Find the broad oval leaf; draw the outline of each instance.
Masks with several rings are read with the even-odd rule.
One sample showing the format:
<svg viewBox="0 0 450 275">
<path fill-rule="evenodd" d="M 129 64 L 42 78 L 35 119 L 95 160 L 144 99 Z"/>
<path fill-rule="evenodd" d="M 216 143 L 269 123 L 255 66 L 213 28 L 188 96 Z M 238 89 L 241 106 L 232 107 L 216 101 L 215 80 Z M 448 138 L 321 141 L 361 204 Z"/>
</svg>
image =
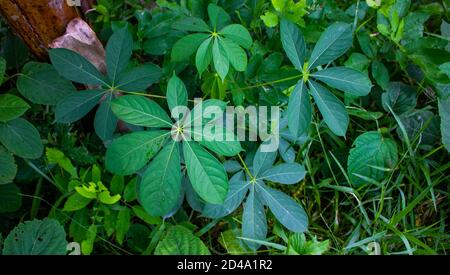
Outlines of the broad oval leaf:
<svg viewBox="0 0 450 275">
<path fill-rule="evenodd" d="M 8 94 L 3 94 L 5 95 L 0 95 L 0 122 L 4 122 L 12 120 L 17 118 L 23 115 L 30 107 L 23 99 L 14 95 Z"/>
<path fill-rule="evenodd" d="M 199 145 L 194 142 L 183 142 L 183 152 L 188 174 L 193 187 L 200 197 L 210 204 L 221 204 L 225 201 L 228 191 L 228 177 L 224 168 L 223 165 L 208 152 Z"/>
<path fill-rule="evenodd" d="M 0 182 L 0 213 L 9 213 L 13 212 L 17 210 L 21 207 L 22 203 L 22 196 L 20 195 L 21 191 L 15 184 L 1 184 Z"/>
<path fill-rule="evenodd" d="M 196 52 L 199 47 L 210 35 L 205 33 L 197 33 L 195 34 L 191 34 L 184 37 L 177 41 L 172 48 L 171 57 L 172 62 L 178 62 L 183 61 L 189 59 L 190 56 Z"/>
<path fill-rule="evenodd" d="M 187 107 L 188 99 L 188 95 L 185 84 L 184 85 L 183 81 L 174 74 L 170 80 L 169 81 L 167 89 L 167 102 L 170 110 L 172 110 L 177 107 L 182 106 Z"/>
<path fill-rule="evenodd" d="M 39 220 L 27 221 L 20 224 L 12 230 L 5 240 L 4 244 L 3 253 L 5 255 L 65 255 L 67 246 L 66 235 L 64 228 L 60 225 L 58 221 L 47 218 L 43 220 Z"/>
<path fill-rule="evenodd" d="M 133 38 L 127 27 L 123 27 L 115 32 L 114 33 L 109 40 L 106 49 L 106 61 L 108 77 L 114 86 L 120 73 L 125 69 L 128 64 L 132 54 L 133 44 Z"/>
<path fill-rule="evenodd" d="M 108 148 L 106 154 L 106 166 L 107 170 L 118 175 L 122 175 L 123 176 L 132 174 L 144 167 L 147 162 L 154 157 L 161 148 L 167 138 L 170 134 L 170 132 L 164 131 L 146 131 L 142 132 L 137 132 L 131 133 L 114 140 Z"/>
<path fill-rule="evenodd" d="M 231 64 L 236 70 L 236 71 L 243 72 L 246 70 L 248 61 L 246 52 L 238 45 L 232 41 L 226 38 L 219 38 L 220 40 L 221 45 L 223 48 L 227 56 L 227 58 Z"/>
<path fill-rule="evenodd" d="M 17 172 L 17 166 L 14 158 L 4 147 L 0 145 L 0 168 L 1 166 L 0 173 L 0 185 L 5 184 L 11 183 L 15 177 Z"/>
<path fill-rule="evenodd" d="M 343 67 L 333 67 L 315 73 L 310 76 L 314 78 L 323 82 L 332 87 L 354 96 L 365 96 L 369 94 L 373 85 L 367 75 L 358 71 L 351 69 Z"/>
<path fill-rule="evenodd" d="M 62 48 L 54 49 L 49 51 L 50 58 L 53 65 L 60 75 L 69 80 L 80 83 L 84 84 L 97 85 L 107 85 L 105 78 L 87 59 L 75 52 L 71 50 Z"/>
<path fill-rule="evenodd" d="M 281 22 L 280 30 L 281 34 L 281 41 L 285 52 L 288 57 L 297 70 L 302 71 L 305 57 L 306 53 L 306 45 L 304 37 L 297 25 L 285 19 L 284 18 Z"/>
<path fill-rule="evenodd" d="M 88 91 L 82 91 L 74 93 L 66 97 L 57 104 L 55 113 L 56 117 L 56 122 L 63 123 L 71 123 L 79 120 L 87 114 L 97 105 L 100 100 L 105 94 L 105 92 L 100 90 L 90 90 Z"/>
<path fill-rule="evenodd" d="M 352 28 L 350 24 L 338 22 L 339 23 L 335 23 L 329 27 L 323 32 L 312 53 L 309 62 L 309 68 L 312 69 L 317 67 L 331 62 L 341 56 L 351 47 L 353 42 L 352 37 Z"/>
<path fill-rule="evenodd" d="M 31 123 L 21 118 L 17 118 L 19 119 L 12 120 L 6 123 L 0 123 L 0 142 L 11 152 L 15 155 L 23 158 L 30 159 L 37 159 L 42 155 L 43 151 L 43 145 L 39 133 L 35 127 Z"/>
<path fill-rule="evenodd" d="M 438 101 L 439 109 L 439 114 L 441 118 L 441 124 L 442 142 L 449 153 L 450 151 L 450 98 L 449 98 L 445 100 L 440 100 Z"/>
<path fill-rule="evenodd" d="M 221 30 L 220 30 L 219 34 L 231 40 L 235 43 L 245 48 L 245 49 L 249 49 L 253 43 L 252 37 L 251 36 L 247 29 L 243 26 L 239 24 L 232 24 L 225 27 Z"/>
<path fill-rule="evenodd" d="M 120 74 L 116 83 L 116 88 L 123 91 L 136 92 L 143 92 L 151 85 L 159 82 L 162 76 L 162 71 L 160 67 L 151 63 L 148 63 L 143 65 L 132 68 L 124 71 Z"/>
<path fill-rule="evenodd" d="M 262 185 L 258 184 L 257 186 L 259 195 L 261 194 L 271 211 L 277 219 L 282 224 L 291 231 L 299 233 L 306 231 L 308 226 L 308 217 L 306 213 L 302 207 L 295 201 L 287 195 L 277 190 L 266 187 Z"/>
<path fill-rule="evenodd" d="M 215 38 L 213 44 L 213 48 L 212 48 L 214 67 L 217 72 L 222 80 L 223 81 L 224 81 L 228 73 L 229 69 L 229 61 L 227 57 L 227 55 L 222 44 L 218 38 Z"/>
<path fill-rule="evenodd" d="M 413 110 L 417 104 L 417 95 L 415 90 L 411 87 L 405 84 L 398 82 L 391 82 L 388 86 L 386 92 L 382 94 L 382 105 L 386 112 L 390 112 L 389 105 L 395 113 L 399 115 L 406 113 Z"/>
<path fill-rule="evenodd" d="M 158 244 L 155 250 L 155 255 L 210 255 L 208 248 L 204 245 L 200 238 L 196 236 L 189 230 L 182 226 L 178 225 L 170 228 L 165 236 Z"/>
<path fill-rule="evenodd" d="M 327 125 L 333 133 L 339 136 L 345 136 L 349 123 L 349 117 L 345 107 L 343 103 L 335 96 L 328 90 L 322 86 L 312 81 L 309 81 L 310 85 L 310 90 L 313 97 Z"/>
<path fill-rule="evenodd" d="M 299 81 L 289 98 L 289 102 L 287 112 L 289 130 L 295 137 L 299 137 L 307 133 L 309 129 L 311 123 L 312 117 L 312 108 L 309 94 L 306 86 L 303 81 Z"/>
<path fill-rule="evenodd" d="M 348 174 L 351 181 L 358 187 L 366 183 L 366 180 L 360 176 L 366 177 L 378 181 L 382 180 L 386 174 L 386 169 L 393 168 L 397 163 L 398 157 L 397 146 L 394 140 L 388 138 L 384 138 L 379 132 L 368 132 L 359 136 L 354 142 L 348 158 Z"/>
<path fill-rule="evenodd" d="M 223 204 L 205 204 L 202 214 L 204 216 L 215 219 L 224 217 L 230 214 L 237 209 L 244 199 L 250 186 L 249 182 L 243 180 L 244 176 L 242 171 L 232 177 L 229 182 L 229 190 L 226 198 Z"/>
<path fill-rule="evenodd" d="M 23 67 L 22 71 L 17 80 L 17 88 L 22 95 L 33 103 L 49 105 L 55 105 L 62 99 L 68 95 L 76 92 L 75 86 L 68 80 L 62 78 L 54 68 L 49 64 L 33 62 L 29 62 Z"/>
<path fill-rule="evenodd" d="M 150 127 L 166 127 L 172 128 L 172 123 L 169 117 L 163 109 L 154 101 L 143 96 L 127 95 L 128 96 L 123 96 L 116 99 L 112 102 L 112 109 L 118 118 L 128 123 L 139 126 Z"/>
<path fill-rule="evenodd" d="M 254 185 L 252 186 L 248 197 L 244 205 L 244 209 L 242 219 L 242 234 L 244 238 L 254 240 L 263 241 L 266 239 L 267 231 L 267 223 L 264 206 L 256 194 Z M 245 241 L 246 245 L 253 250 L 257 250 L 260 246 L 257 242 Z"/>
<path fill-rule="evenodd" d="M 196 54 L 196 66 L 200 76 L 201 76 L 203 72 L 207 69 L 212 60 L 213 52 L 213 47 L 212 38 L 210 38 L 206 40 L 200 45 Z"/>
<path fill-rule="evenodd" d="M 305 167 L 297 163 L 284 163 L 273 167 L 263 172 L 258 179 L 262 179 L 271 181 L 284 184 L 296 184 L 305 177 L 306 173 Z"/>
<path fill-rule="evenodd" d="M 163 148 L 154 159 L 148 167 L 146 171 L 143 175 L 139 187 L 139 195 L 140 201 L 144 209 L 152 216 L 164 216 L 173 210 L 178 203 L 181 192 L 181 169 L 180 162 L 179 143 L 172 141 Z"/>
</svg>

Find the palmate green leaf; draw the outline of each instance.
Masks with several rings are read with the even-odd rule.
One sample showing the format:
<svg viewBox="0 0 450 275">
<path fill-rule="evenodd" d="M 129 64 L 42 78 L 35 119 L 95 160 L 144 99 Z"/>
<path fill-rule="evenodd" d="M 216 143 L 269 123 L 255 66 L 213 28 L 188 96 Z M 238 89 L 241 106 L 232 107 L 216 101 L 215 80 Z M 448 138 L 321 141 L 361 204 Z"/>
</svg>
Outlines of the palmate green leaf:
<svg viewBox="0 0 450 275">
<path fill-rule="evenodd" d="M 340 90 L 348 94 L 355 96 L 365 96 L 369 94 L 373 85 L 367 75 L 355 70 L 343 67 L 333 67 L 315 73 L 310 76 L 314 78 L 323 82 L 332 87 Z"/>
<path fill-rule="evenodd" d="M 250 192 L 244 205 L 242 220 L 242 236 L 249 239 L 256 240 L 260 240 L 264 241 L 266 239 L 267 231 L 267 223 L 264 206 L 256 194 L 254 185 L 251 185 Z M 246 245 L 253 250 L 257 250 L 261 245 L 255 242 L 245 241 Z"/>
<path fill-rule="evenodd" d="M 30 159 L 37 159 L 42 155 L 43 149 L 42 141 L 41 141 L 39 133 L 35 127 L 31 123 L 21 118 L 17 118 L 19 119 L 12 120 L 5 123 L 0 123 L 0 142 L 11 152 L 15 155 L 23 158 Z"/>
<path fill-rule="evenodd" d="M 174 74 L 172 77 L 169 81 L 167 89 L 167 102 L 170 110 L 172 110 L 176 107 L 181 106 L 187 107 L 188 99 L 188 95 L 186 87 L 181 79 L 177 77 L 174 72 Z"/>
<path fill-rule="evenodd" d="M 196 66 L 200 76 L 201 76 L 203 72 L 207 69 L 212 60 L 213 54 L 213 38 L 209 38 L 203 42 L 198 49 L 197 53 L 196 54 Z"/>
<path fill-rule="evenodd" d="M 206 132 L 205 128 L 203 129 L 203 133 L 198 133 L 194 131 L 192 133 L 194 140 L 198 141 L 199 143 L 215 153 L 224 156 L 231 157 L 236 155 L 243 150 L 240 143 L 235 135 L 228 129 L 225 127 L 220 131 L 216 131 L 216 129 L 211 129 L 212 133 Z M 233 138 L 231 139 L 227 139 L 227 136 Z M 205 127 L 209 126 L 207 124 Z"/>
<path fill-rule="evenodd" d="M 229 61 L 227 57 L 227 55 L 224 49 L 223 45 L 221 45 L 220 40 L 216 38 L 213 43 L 213 57 L 214 67 L 217 72 L 223 81 L 224 81 L 228 73 L 229 69 Z"/>
<path fill-rule="evenodd" d="M 227 12 L 222 8 L 215 4 L 210 3 L 212 4 L 209 4 L 207 9 L 208 11 L 208 15 L 210 20 L 210 24 L 212 27 L 214 31 L 220 30 L 221 29 L 226 26 L 231 22 L 231 18 Z"/>
<path fill-rule="evenodd" d="M 106 59 L 107 71 L 109 79 L 114 86 L 121 72 L 125 69 L 128 64 L 132 54 L 133 44 L 133 38 L 127 27 L 123 27 L 114 33 L 109 40 L 106 49 Z"/>
<path fill-rule="evenodd" d="M 222 204 L 227 196 L 228 190 L 228 177 L 224 168 L 223 165 L 208 152 L 199 145 L 194 142 L 187 142 L 183 142 L 183 152 L 188 174 L 194 189 L 202 199 L 211 204 Z"/>
<path fill-rule="evenodd" d="M 71 123 L 79 120 L 82 118 L 94 108 L 105 94 L 105 91 L 99 90 L 88 90 L 74 93 L 68 96 L 63 99 L 57 104 L 55 113 L 56 117 L 56 122 L 63 123 Z"/>
<path fill-rule="evenodd" d="M 191 34 L 184 37 L 177 41 L 172 48 L 171 57 L 172 62 L 178 62 L 183 61 L 187 59 L 198 50 L 199 46 L 207 39 L 211 36 L 205 33 L 197 33 L 195 34 Z"/>
<path fill-rule="evenodd" d="M 206 204 L 203 209 L 202 214 L 203 216 L 215 219 L 224 217 L 230 214 L 238 208 L 244 199 L 247 192 L 250 187 L 250 182 L 244 181 L 243 172 L 241 171 L 232 177 L 229 182 L 229 190 L 226 198 L 223 204 Z"/>
<path fill-rule="evenodd" d="M 228 60 L 231 64 L 236 70 L 236 71 L 243 72 L 246 70 L 248 61 L 246 52 L 238 45 L 236 44 L 232 41 L 226 38 L 219 38 L 220 42 L 220 44 L 223 48 L 226 54 Z"/>
<path fill-rule="evenodd" d="M 67 247 L 66 234 L 63 227 L 55 220 L 45 218 L 44 220 L 38 220 L 28 221 L 20 224 L 12 230 L 5 240 L 3 250 L 3 255 L 65 255 Z"/>
<path fill-rule="evenodd" d="M 0 173 L 0 185 L 4 184 L 11 183 L 15 177 L 17 172 L 17 166 L 14 158 L 4 147 L 0 145 L 0 168 L 1 166 Z"/>
<path fill-rule="evenodd" d="M 60 48 L 56 49 L 53 49 L 49 51 L 50 58 L 53 65 L 59 74 L 65 78 L 78 83 L 94 85 L 107 85 L 107 82 L 105 78 L 87 59 L 75 52 L 71 50 Z"/>
<path fill-rule="evenodd" d="M 312 81 L 309 81 L 311 94 L 313 97 L 327 125 L 333 133 L 339 136 L 345 136 L 349 123 L 349 117 L 344 105 L 341 101 L 328 90 L 322 86 Z"/>
<path fill-rule="evenodd" d="M 200 238 L 196 237 L 190 230 L 182 226 L 178 225 L 170 228 L 165 236 L 158 244 L 155 250 L 155 255 L 210 255 L 208 248 L 204 245 Z"/>
<path fill-rule="evenodd" d="M 76 92 L 76 89 L 71 82 L 61 77 L 53 67 L 49 64 L 33 62 L 29 62 L 23 67 L 22 71 L 17 80 L 17 87 L 20 93 L 26 98 L 32 102 L 38 104 L 55 105 L 62 99 L 72 93 Z"/>
<path fill-rule="evenodd" d="M 305 57 L 306 53 L 306 44 L 303 35 L 297 26 L 293 23 L 287 20 L 283 19 L 281 22 L 280 30 L 281 34 L 281 41 L 285 52 L 288 57 L 297 70 L 302 71 Z"/>
<path fill-rule="evenodd" d="M 278 221 L 291 231 L 299 233 L 306 231 L 308 226 L 308 217 L 305 211 L 300 205 L 287 195 L 277 190 L 269 188 L 263 185 L 259 184 L 257 186 L 257 191 L 264 199 L 267 205 Z"/>
<path fill-rule="evenodd" d="M 289 102 L 287 112 L 289 130 L 295 137 L 299 137 L 307 133 L 311 123 L 312 117 L 312 108 L 309 94 L 306 86 L 303 81 L 299 81 L 295 87 L 292 93 L 289 98 Z"/>
<path fill-rule="evenodd" d="M 366 180 L 358 176 L 359 175 L 378 181 L 382 180 L 387 173 L 379 168 L 393 168 L 397 163 L 398 157 L 396 144 L 394 140 L 388 138 L 384 138 L 379 132 L 368 132 L 359 136 L 354 142 L 348 158 L 348 174 L 352 183 L 359 187 L 360 186 L 366 183 Z"/>
<path fill-rule="evenodd" d="M 450 98 L 449 98 L 445 100 L 441 99 L 438 100 L 439 110 L 439 114 L 441 118 L 441 126 L 442 142 L 449 153 L 450 151 Z"/>
<path fill-rule="evenodd" d="M 263 173 L 266 170 L 272 167 L 274 163 L 277 156 L 277 152 L 262 152 L 261 147 L 257 150 L 257 151 L 254 157 L 253 162 L 253 175 L 256 177 Z"/>
<path fill-rule="evenodd" d="M 124 91 L 135 92 L 143 92 L 151 85 L 159 82 L 162 76 L 162 71 L 160 67 L 151 63 L 148 63 L 143 65 L 132 68 L 124 71 L 120 74 L 116 83 L 115 84 L 117 89 Z"/>
<path fill-rule="evenodd" d="M 220 29 L 219 35 L 221 35 L 246 49 L 249 49 L 253 43 L 252 37 L 251 36 L 247 29 L 243 26 L 239 24 L 232 24 L 225 27 L 221 30 Z"/>
<path fill-rule="evenodd" d="M 2 184 L 0 181 L 0 214 L 3 213 L 10 213 L 16 211 L 20 208 L 22 204 L 22 200 L 21 191 L 15 184 Z M 3 172 L 0 172 L 1 173 L 3 174 Z M 0 157 L 1 158 L 1 154 Z M 1 163 L 1 159 L 0 160 Z"/>
<path fill-rule="evenodd" d="M 96 133 L 104 142 L 113 138 L 113 134 L 117 126 L 118 120 L 114 114 L 111 109 L 111 103 L 113 99 L 113 94 L 109 93 L 100 105 L 96 113 L 94 121 L 94 128 Z"/>
<path fill-rule="evenodd" d="M 187 17 L 180 19 L 173 23 L 172 28 L 182 31 L 200 32 L 204 32 L 206 33 L 211 31 L 211 29 L 202 19 L 195 17 Z"/>
<path fill-rule="evenodd" d="M 4 122 L 12 120 L 17 118 L 23 115 L 30 107 L 26 102 L 19 97 L 9 94 L 2 94 L 4 95 L 0 95 L 0 122 Z"/>
<path fill-rule="evenodd" d="M 406 113 L 413 110 L 417 104 L 417 95 L 415 90 L 411 87 L 407 85 L 400 82 L 391 82 L 388 86 L 386 92 L 382 94 L 382 105 L 386 112 L 390 112 L 389 105 L 395 113 L 399 115 Z"/>
<path fill-rule="evenodd" d="M 139 196 L 141 204 L 148 213 L 153 216 L 165 216 L 177 206 L 181 193 L 181 169 L 180 160 L 179 143 L 172 141 L 161 150 L 148 167 L 141 180 L 139 188 Z"/>
<path fill-rule="evenodd" d="M 164 110 L 154 101 L 143 96 L 127 95 L 128 96 L 123 96 L 116 99 L 112 102 L 112 109 L 116 116 L 120 119 L 126 122 L 137 126 L 152 127 L 160 127 L 171 128 L 172 124 L 171 120 Z"/>
<path fill-rule="evenodd" d="M 264 171 L 258 179 L 263 180 L 268 180 L 274 182 L 285 184 L 296 184 L 305 177 L 306 173 L 305 167 L 297 163 L 283 163 Z"/>
<path fill-rule="evenodd" d="M 164 131 L 146 131 L 142 132 L 135 132 L 121 137 L 113 141 L 107 150 L 105 160 L 106 158 L 106 166 L 107 170 L 118 175 L 126 176 L 134 173 L 145 166 L 146 163 L 156 155 L 163 145 L 165 141 L 170 134 L 170 132 Z"/>
<path fill-rule="evenodd" d="M 350 24 L 338 22 L 333 24 L 324 31 L 312 52 L 311 57 L 309 61 L 309 68 L 312 69 L 325 64 L 329 63 L 333 61 L 344 54 L 352 45 L 352 28 Z"/>
</svg>

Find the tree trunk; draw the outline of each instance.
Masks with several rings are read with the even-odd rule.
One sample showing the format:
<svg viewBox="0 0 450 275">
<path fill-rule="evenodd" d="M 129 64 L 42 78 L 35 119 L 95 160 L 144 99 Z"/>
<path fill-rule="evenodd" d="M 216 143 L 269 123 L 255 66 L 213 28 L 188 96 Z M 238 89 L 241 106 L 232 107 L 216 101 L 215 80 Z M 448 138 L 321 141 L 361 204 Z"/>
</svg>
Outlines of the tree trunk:
<svg viewBox="0 0 450 275">
<path fill-rule="evenodd" d="M 46 50 L 53 41 L 65 33 L 67 24 L 75 18 L 79 17 L 77 9 L 68 5 L 66 0 L 0 0 L 0 12 L 14 30 L 16 34 L 20 36 L 34 54 L 41 60 L 47 58 L 47 52 Z"/>
</svg>

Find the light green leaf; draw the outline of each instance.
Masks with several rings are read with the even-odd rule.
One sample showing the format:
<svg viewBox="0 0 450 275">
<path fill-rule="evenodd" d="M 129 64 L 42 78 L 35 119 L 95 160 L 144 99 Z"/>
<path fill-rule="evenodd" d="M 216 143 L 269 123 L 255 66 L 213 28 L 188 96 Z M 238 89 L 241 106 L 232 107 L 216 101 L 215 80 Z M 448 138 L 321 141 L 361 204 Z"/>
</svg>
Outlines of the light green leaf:
<svg viewBox="0 0 450 275">
<path fill-rule="evenodd" d="M 325 64 L 329 63 L 333 61 L 344 54 L 352 45 L 352 28 L 350 24 L 342 23 L 338 22 L 333 24 L 324 31 L 312 52 L 311 57 L 309 63 L 309 68 L 312 69 Z"/>
<path fill-rule="evenodd" d="M 43 149 L 42 141 L 41 141 L 39 133 L 35 127 L 30 123 L 23 119 L 19 118 L 5 123 L 0 123 L 0 141 L 9 151 L 18 156 L 23 158 L 30 159 L 37 159 L 42 155 Z"/>
<path fill-rule="evenodd" d="M 266 187 L 258 184 L 257 187 L 258 194 L 261 194 L 271 211 L 277 219 L 282 224 L 291 231 L 300 233 L 306 231 L 308 227 L 308 217 L 306 213 L 302 207 L 295 201 L 284 193 L 277 190 Z"/>
<path fill-rule="evenodd" d="M 15 177 L 17 172 L 17 166 L 14 158 L 4 147 L 0 145 L 0 168 L 1 166 L 0 173 L 0 185 L 11 183 Z M 1 196 L 1 191 L 0 194 Z"/>
<path fill-rule="evenodd" d="M 213 60 L 215 69 L 223 81 L 224 81 L 228 73 L 229 69 L 229 60 L 227 59 L 227 55 L 223 47 L 222 43 L 220 43 L 220 40 L 216 38 L 213 43 Z"/>
<path fill-rule="evenodd" d="M 289 130 L 295 137 L 299 137 L 303 135 L 308 132 L 311 123 L 312 117 L 312 108 L 309 94 L 306 86 L 303 81 L 299 81 L 295 87 L 292 93 L 289 98 L 289 102 L 287 112 Z"/>
<path fill-rule="evenodd" d="M 0 95 L 0 122 L 4 122 L 12 120 L 17 118 L 23 115 L 30 107 L 26 102 L 19 97 L 18 97 L 14 95 L 6 94 L 2 94 L 4 95 Z"/>
<path fill-rule="evenodd" d="M 170 228 L 164 238 L 158 244 L 155 251 L 155 255 L 210 255 L 208 249 L 199 238 L 195 236 L 192 232 L 183 226 L 178 225 Z"/>
<path fill-rule="evenodd" d="M 59 48 L 57 49 L 52 49 L 49 53 L 51 61 L 53 65 L 60 75 L 72 81 L 84 84 L 97 85 L 107 85 L 107 82 L 104 76 L 85 58 L 77 53 L 73 51 L 68 49 Z"/>
<path fill-rule="evenodd" d="M 199 145 L 194 142 L 184 142 L 183 145 L 185 162 L 187 167 L 187 171 L 193 187 L 200 197 L 210 204 L 222 204 L 227 196 L 228 188 L 228 177 L 222 164 L 209 153 Z"/>
<path fill-rule="evenodd" d="M 352 183 L 359 187 L 367 182 L 358 175 L 373 179 L 374 180 L 379 181 L 383 180 L 388 173 L 379 168 L 394 168 L 397 163 L 398 156 L 397 155 L 397 147 L 395 141 L 388 138 L 384 138 L 379 132 L 368 132 L 359 136 L 354 142 L 348 158 L 348 174 Z"/>
<path fill-rule="evenodd" d="M 100 105 L 96 113 L 94 121 L 94 128 L 97 135 L 104 141 L 111 140 L 116 129 L 118 121 L 117 117 L 114 114 L 111 109 L 111 103 L 113 98 L 113 94 L 109 93 Z"/>
<path fill-rule="evenodd" d="M 111 195 L 109 191 L 103 191 L 98 195 L 98 199 L 99 199 L 101 203 L 105 204 L 110 205 L 116 204 L 121 198 L 121 195 L 117 194 L 113 196 Z"/>
<path fill-rule="evenodd" d="M 165 216 L 177 206 L 181 193 L 181 169 L 180 162 L 179 143 L 171 141 L 171 143 L 167 144 L 155 158 L 148 167 L 142 178 L 139 188 L 139 195 L 141 203 L 145 210 L 152 216 Z"/>
<path fill-rule="evenodd" d="M 66 157 L 63 152 L 57 149 L 53 148 L 48 148 L 47 146 L 46 151 L 46 157 L 49 164 L 56 164 L 63 169 L 69 173 L 72 177 L 73 178 L 78 178 L 77 170 L 76 169 L 73 165 L 69 158 Z"/>
<path fill-rule="evenodd" d="M 75 193 L 69 197 L 66 202 L 64 206 L 63 211 L 70 212 L 76 211 L 84 208 L 93 200 L 83 196 L 78 193 Z"/>
<path fill-rule="evenodd" d="M 116 85 L 119 90 L 131 92 L 143 92 L 151 85 L 159 82 L 162 76 L 162 69 L 152 63 L 148 63 L 143 65 L 139 66 L 126 70 L 119 75 Z"/>
<path fill-rule="evenodd" d="M 22 201 L 21 190 L 14 184 L 2 184 L 0 181 L 0 213 L 9 213 L 17 211 L 21 207 L 22 203 Z M 0 164 L 1 162 L 1 156 L 0 154 Z M 3 174 L 3 172 L 0 172 L 1 173 Z"/>
<path fill-rule="evenodd" d="M 212 38 L 209 38 L 202 43 L 199 48 L 196 55 L 196 66 L 200 76 L 202 74 L 207 68 L 211 62 L 212 60 L 213 51 L 213 47 Z"/>
<path fill-rule="evenodd" d="M 219 38 L 221 46 L 223 46 L 223 48 L 227 56 L 227 58 L 231 64 L 236 70 L 237 71 L 242 72 L 246 70 L 248 61 L 246 52 L 239 46 L 232 41 L 228 39 L 224 38 Z"/>
<path fill-rule="evenodd" d="M 178 62 L 183 61 L 187 59 L 196 52 L 199 47 L 204 41 L 210 37 L 210 34 L 200 33 L 191 34 L 184 37 L 177 41 L 172 48 L 171 57 L 172 62 Z"/>
<path fill-rule="evenodd" d="M 143 132 L 135 132 L 121 137 L 113 141 L 107 150 L 105 160 L 106 158 L 106 166 L 107 170 L 113 173 L 124 176 L 133 174 L 134 173 L 145 166 L 148 161 L 153 158 L 163 145 L 167 137 L 171 133 L 164 131 L 147 131 Z"/>
<path fill-rule="evenodd" d="M 64 227 L 59 224 L 58 221 L 49 219 L 28 221 L 21 223 L 10 232 L 4 243 L 3 254 L 6 255 L 66 255 L 67 242 Z"/>
<path fill-rule="evenodd" d="M 185 86 L 182 80 L 175 75 L 175 73 L 169 81 L 167 89 L 167 99 L 168 105 L 170 110 L 172 110 L 176 107 L 181 106 L 187 107 L 188 99 L 188 94 Z"/>
<path fill-rule="evenodd" d="M 22 71 L 17 80 L 17 88 L 21 94 L 32 102 L 37 104 L 56 105 L 60 100 L 69 95 L 76 92 L 76 89 L 70 81 L 62 78 L 50 64 L 30 62 L 23 67 Z"/>
<path fill-rule="evenodd" d="M 306 44 L 303 35 L 297 26 L 293 23 L 285 19 L 281 21 L 280 31 L 281 33 L 281 41 L 285 52 L 288 57 L 297 70 L 302 71 L 305 57 L 306 53 Z"/>
<path fill-rule="evenodd" d="M 365 96 L 369 94 L 371 90 L 372 86 L 371 82 L 367 75 L 355 70 L 343 67 L 333 67 L 315 73 L 310 76 L 313 77 L 323 82 L 332 87 L 354 96 Z"/>
<path fill-rule="evenodd" d="M 233 41 L 233 42 L 246 49 L 248 49 L 252 46 L 253 42 L 251 35 L 245 27 L 239 24 L 232 24 L 225 27 L 221 30 L 220 30 L 219 34 Z"/>
<path fill-rule="evenodd" d="M 267 27 L 272 28 L 277 26 L 279 22 L 278 17 L 277 15 L 273 13 L 268 11 L 269 12 L 265 12 L 265 14 L 260 16 L 261 20 L 263 20 L 264 23 Z"/>
<path fill-rule="evenodd" d="M 172 127 L 172 123 L 169 117 L 166 113 L 157 103 L 152 100 L 142 96 L 129 95 L 123 96 L 116 99 L 112 102 L 112 109 L 118 118 L 128 123 L 139 126 L 150 127 Z"/>
<path fill-rule="evenodd" d="M 349 123 L 349 117 L 344 105 L 341 101 L 328 90 L 322 86 L 312 81 L 309 81 L 310 85 L 310 90 L 313 97 L 327 125 L 333 133 L 339 136 L 345 136 Z"/>
<path fill-rule="evenodd" d="M 68 96 L 63 99 L 57 104 L 55 113 L 56 117 L 56 121 L 60 123 L 72 123 L 81 119 L 87 114 L 97 105 L 100 100 L 105 94 L 105 92 L 101 90 L 88 90 L 74 93 Z"/>
<path fill-rule="evenodd" d="M 450 98 L 442 101 L 441 98 L 438 102 L 439 108 L 439 114 L 441 118 L 441 124 L 442 142 L 445 146 L 445 147 L 449 153 L 450 151 Z"/>
<path fill-rule="evenodd" d="M 127 27 L 123 27 L 114 33 L 109 40 L 106 49 L 106 61 L 108 76 L 111 82 L 115 85 L 119 75 L 125 69 L 128 64 L 132 54 L 133 44 L 133 38 Z"/>
</svg>

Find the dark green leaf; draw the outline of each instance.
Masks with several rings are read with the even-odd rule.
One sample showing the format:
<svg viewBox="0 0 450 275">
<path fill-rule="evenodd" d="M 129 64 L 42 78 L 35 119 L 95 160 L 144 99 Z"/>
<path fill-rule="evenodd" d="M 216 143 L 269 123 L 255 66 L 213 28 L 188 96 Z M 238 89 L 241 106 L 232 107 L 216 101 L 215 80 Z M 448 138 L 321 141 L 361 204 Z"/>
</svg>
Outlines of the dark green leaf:
<svg viewBox="0 0 450 275">
<path fill-rule="evenodd" d="M 19 97 L 18 97 L 14 95 L 6 94 L 2 94 L 4 95 L 0 95 L 0 122 L 4 122 L 12 120 L 17 118 L 23 115 L 30 107 L 26 102 Z"/>
<path fill-rule="evenodd" d="M 327 84 L 332 87 L 354 96 L 365 96 L 369 94 L 371 90 L 372 86 L 371 82 L 367 75 L 355 70 L 343 67 L 334 67 L 319 71 L 311 75 L 313 77 Z"/>
<path fill-rule="evenodd" d="M 79 120 L 82 118 L 94 108 L 105 94 L 105 92 L 100 90 L 90 90 L 88 91 L 82 91 L 74 93 L 68 96 L 63 99 L 57 104 L 55 113 L 56 117 L 56 121 L 60 123 L 71 123 Z"/>
<path fill-rule="evenodd" d="M 188 59 L 191 55 L 195 53 L 199 47 L 204 41 L 210 37 L 210 34 L 200 33 L 195 34 L 187 35 L 176 42 L 172 49 L 171 56 L 172 62 L 179 62 Z"/>
<path fill-rule="evenodd" d="M 9 151 L 18 156 L 23 158 L 32 159 L 37 159 L 42 155 L 43 151 L 43 145 L 39 133 L 35 127 L 30 123 L 24 119 L 18 118 L 19 119 L 12 120 L 6 123 L 0 123 L 0 141 Z"/>
<path fill-rule="evenodd" d="M 303 35 L 297 26 L 293 23 L 287 20 L 283 19 L 281 22 L 280 30 L 281 34 L 281 41 L 285 52 L 288 57 L 297 70 L 302 71 L 303 69 L 303 65 L 306 53 L 306 44 Z"/>
<path fill-rule="evenodd" d="M 312 108 L 311 104 L 310 97 L 305 84 L 303 81 L 299 81 L 295 87 L 292 93 L 289 98 L 289 102 L 287 111 L 288 123 L 290 132 L 296 137 L 299 137 L 307 133 L 311 123 L 312 117 Z"/>
<path fill-rule="evenodd" d="M 113 34 L 108 42 L 106 49 L 106 62 L 108 75 L 111 82 L 115 85 L 119 75 L 127 66 L 132 54 L 133 44 L 133 39 L 131 34 L 128 29 L 128 26 L 120 29 Z"/>
</svg>

